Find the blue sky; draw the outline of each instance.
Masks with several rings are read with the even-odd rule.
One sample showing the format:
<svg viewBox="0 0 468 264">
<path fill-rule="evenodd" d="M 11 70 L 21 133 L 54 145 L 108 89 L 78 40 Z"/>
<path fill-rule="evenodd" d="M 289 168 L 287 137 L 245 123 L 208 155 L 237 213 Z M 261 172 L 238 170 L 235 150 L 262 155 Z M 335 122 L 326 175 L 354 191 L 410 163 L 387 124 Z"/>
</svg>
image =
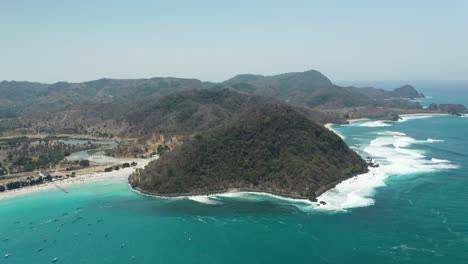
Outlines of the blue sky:
<svg viewBox="0 0 468 264">
<path fill-rule="evenodd" d="M 0 80 L 23 80 L 47 82 L 92 80 L 104 77 L 115 78 L 142 78 L 158 76 L 188 77 L 211 81 L 221 81 L 239 73 L 273 74 L 314 69 L 318 70 L 334 80 L 468 80 L 468 1 L 417 1 L 375 1 L 353 0 L 304 1 L 206 0 L 188 1 L 170 0 L 98 1 L 0 0 Z"/>
</svg>

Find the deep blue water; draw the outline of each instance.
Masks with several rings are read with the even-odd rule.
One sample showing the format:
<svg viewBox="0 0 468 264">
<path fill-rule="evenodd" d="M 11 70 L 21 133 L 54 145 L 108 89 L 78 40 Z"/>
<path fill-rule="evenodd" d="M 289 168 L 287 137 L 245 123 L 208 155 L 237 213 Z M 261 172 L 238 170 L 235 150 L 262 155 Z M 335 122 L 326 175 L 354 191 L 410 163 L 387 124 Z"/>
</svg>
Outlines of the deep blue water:
<svg viewBox="0 0 468 264">
<path fill-rule="evenodd" d="M 414 86 L 419 91 L 423 93 L 428 98 L 420 99 L 421 105 L 426 106 L 431 103 L 435 103 L 439 104 L 444 103 L 458 103 L 468 105 L 468 81 L 406 81 L 336 81 L 335 83 L 339 85 L 346 86 L 368 87 L 370 86 L 387 90 L 392 90 L 407 84 Z"/>
</svg>

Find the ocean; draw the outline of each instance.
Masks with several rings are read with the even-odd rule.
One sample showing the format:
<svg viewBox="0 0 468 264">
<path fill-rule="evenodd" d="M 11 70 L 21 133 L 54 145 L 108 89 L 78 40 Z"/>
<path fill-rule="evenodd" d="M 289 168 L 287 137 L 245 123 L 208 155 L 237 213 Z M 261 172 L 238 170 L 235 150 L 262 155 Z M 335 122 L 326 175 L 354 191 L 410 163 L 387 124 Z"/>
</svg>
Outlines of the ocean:
<svg viewBox="0 0 468 264">
<path fill-rule="evenodd" d="M 333 127 L 355 151 L 364 157 L 371 156 L 380 166 L 368 174 L 346 181 L 319 198 L 327 202 L 325 206 L 255 194 L 230 194 L 188 199 L 162 199 L 142 196 L 131 191 L 123 178 L 102 182 L 91 182 L 69 187 L 69 193 L 50 191 L 20 196 L 0 201 L 0 263 L 51 263 L 54 258 L 58 258 L 58 263 L 380 263 L 468 263 L 468 118 L 447 116 L 411 116 L 397 122 L 389 122 L 364 120 Z M 462 95 L 453 93 L 451 102 L 468 104 L 468 90 Z M 431 93 L 417 87 L 437 102 L 438 93 Z"/>
</svg>

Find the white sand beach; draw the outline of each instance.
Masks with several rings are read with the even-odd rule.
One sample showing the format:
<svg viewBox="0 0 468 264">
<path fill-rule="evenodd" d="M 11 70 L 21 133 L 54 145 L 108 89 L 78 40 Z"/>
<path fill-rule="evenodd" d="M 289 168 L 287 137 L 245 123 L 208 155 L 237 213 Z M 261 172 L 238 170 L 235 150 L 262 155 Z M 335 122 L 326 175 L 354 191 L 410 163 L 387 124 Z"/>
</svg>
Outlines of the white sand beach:
<svg viewBox="0 0 468 264">
<path fill-rule="evenodd" d="M 79 184 L 98 181 L 121 180 L 126 180 L 136 169 L 145 167 L 150 161 L 155 160 L 154 159 L 139 159 L 138 165 L 134 167 L 124 168 L 118 170 L 114 170 L 110 172 L 99 172 L 82 175 L 78 175 L 73 178 L 67 178 L 60 180 L 56 180 L 52 182 L 44 184 L 29 186 L 17 189 L 0 192 L 0 200 L 38 192 L 42 192 L 50 190 L 56 190 L 74 185 Z"/>
</svg>

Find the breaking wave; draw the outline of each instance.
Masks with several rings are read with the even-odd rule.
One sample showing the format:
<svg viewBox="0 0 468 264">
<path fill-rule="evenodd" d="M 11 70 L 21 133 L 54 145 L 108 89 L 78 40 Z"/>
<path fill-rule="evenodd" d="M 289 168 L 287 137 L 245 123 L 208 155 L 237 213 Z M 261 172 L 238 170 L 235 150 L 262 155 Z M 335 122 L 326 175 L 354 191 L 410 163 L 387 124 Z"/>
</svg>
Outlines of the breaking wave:
<svg viewBox="0 0 468 264">
<path fill-rule="evenodd" d="M 377 137 L 368 144 L 363 150 L 365 155 L 372 157 L 376 162 L 381 165 L 377 168 L 371 168 L 368 173 L 362 174 L 342 182 L 332 189 L 321 195 L 318 200 L 327 203 L 324 205 L 314 205 L 315 209 L 330 211 L 345 211 L 350 208 L 363 207 L 373 205 L 375 201 L 372 197 L 376 189 L 385 185 L 385 179 L 390 176 L 414 174 L 429 172 L 446 169 L 457 169 L 457 165 L 448 160 L 427 157 L 425 153 L 421 150 L 409 148 L 415 143 L 424 142 L 439 142 L 443 141 L 431 139 L 420 141 L 408 136 L 404 133 L 391 131 L 385 131 L 376 133 Z"/>
<path fill-rule="evenodd" d="M 433 115 L 420 115 L 416 114 L 414 115 L 406 115 L 400 116 L 401 120 L 400 118 L 399 122 L 405 122 L 410 120 L 419 119 L 430 118 L 435 116 Z"/>
<path fill-rule="evenodd" d="M 425 140 L 430 143 L 439 142 L 444 142 L 444 140 L 432 139 L 428 138 L 430 139 Z"/>
<path fill-rule="evenodd" d="M 392 126 L 392 125 L 387 123 L 383 121 L 370 121 L 360 124 L 360 126 L 365 127 L 385 127 Z"/>
</svg>

